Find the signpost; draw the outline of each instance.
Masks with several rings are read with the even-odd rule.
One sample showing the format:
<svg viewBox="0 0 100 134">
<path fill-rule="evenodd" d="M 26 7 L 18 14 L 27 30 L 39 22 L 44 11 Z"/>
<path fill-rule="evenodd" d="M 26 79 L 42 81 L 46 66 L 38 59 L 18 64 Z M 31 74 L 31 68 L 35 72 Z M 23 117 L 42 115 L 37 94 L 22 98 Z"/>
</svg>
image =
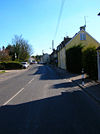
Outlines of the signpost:
<svg viewBox="0 0 100 134">
<path fill-rule="evenodd" d="M 98 72 L 98 82 L 100 82 L 100 47 L 98 47 L 97 50 L 97 60 Z"/>
<path fill-rule="evenodd" d="M 98 71 L 98 82 L 100 82 L 100 45 L 97 49 L 97 59 Z M 98 16 L 100 16 L 100 12 L 99 11 Z"/>
</svg>

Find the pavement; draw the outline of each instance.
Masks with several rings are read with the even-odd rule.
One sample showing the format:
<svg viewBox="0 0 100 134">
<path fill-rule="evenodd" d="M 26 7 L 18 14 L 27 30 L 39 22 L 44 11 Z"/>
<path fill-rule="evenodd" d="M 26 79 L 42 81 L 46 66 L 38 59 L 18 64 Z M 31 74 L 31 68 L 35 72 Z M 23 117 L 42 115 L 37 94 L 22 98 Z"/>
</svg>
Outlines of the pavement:
<svg viewBox="0 0 100 134">
<path fill-rule="evenodd" d="M 87 78 L 85 74 L 84 85 L 83 87 L 82 82 L 82 75 L 74 74 L 72 74 L 62 69 L 52 66 L 59 75 L 63 78 L 64 76 L 65 80 L 68 76 L 69 77 L 71 81 L 75 83 L 83 90 L 91 97 L 96 101 L 99 103 L 100 103 L 100 83 L 96 81 L 94 81 L 90 79 Z"/>
</svg>

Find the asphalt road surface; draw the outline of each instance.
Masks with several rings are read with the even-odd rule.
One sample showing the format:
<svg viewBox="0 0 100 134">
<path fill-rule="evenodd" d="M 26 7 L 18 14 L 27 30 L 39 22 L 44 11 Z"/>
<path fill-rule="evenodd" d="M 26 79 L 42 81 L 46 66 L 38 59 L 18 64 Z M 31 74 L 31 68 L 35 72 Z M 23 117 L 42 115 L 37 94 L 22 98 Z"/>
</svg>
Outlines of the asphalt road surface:
<svg viewBox="0 0 100 134">
<path fill-rule="evenodd" d="M 83 91 L 74 83 L 70 82 L 69 76 L 67 79 L 61 78 L 60 77 L 53 69 L 48 66 L 38 65 L 33 65 L 30 69 L 14 77 L 1 82 L 0 85 L 0 134 L 100 134 L 100 104 L 98 104 Z"/>
</svg>

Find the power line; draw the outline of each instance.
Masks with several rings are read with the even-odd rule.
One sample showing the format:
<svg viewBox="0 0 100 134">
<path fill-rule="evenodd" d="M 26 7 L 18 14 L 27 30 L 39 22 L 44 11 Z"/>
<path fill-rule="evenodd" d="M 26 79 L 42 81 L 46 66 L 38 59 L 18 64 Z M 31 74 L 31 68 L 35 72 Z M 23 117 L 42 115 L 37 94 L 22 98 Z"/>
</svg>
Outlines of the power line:
<svg viewBox="0 0 100 134">
<path fill-rule="evenodd" d="M 61 6 L 58 18 L 56 29 L 54 36 L 54 40 L 56 38 L 58 31 L 61 19 L 62 14 L 65 1 L 66 0 L 62 0 L 61 5 Z"/>
</svg>

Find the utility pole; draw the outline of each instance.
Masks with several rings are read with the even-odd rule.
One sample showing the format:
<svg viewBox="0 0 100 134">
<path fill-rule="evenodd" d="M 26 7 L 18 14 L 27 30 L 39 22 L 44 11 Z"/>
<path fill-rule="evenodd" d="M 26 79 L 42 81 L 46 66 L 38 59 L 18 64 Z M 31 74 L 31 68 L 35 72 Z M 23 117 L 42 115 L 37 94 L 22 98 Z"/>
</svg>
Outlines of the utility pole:
<svg viewBox="0 0 100 134">
<path fill-rule="evenodd" d="M 44 50 L 42 50 L 42 55 L 44 55 Z"/>
<path fill-rule="evenodd" d="M 52 40 L 52 52 L 54 49 L 54 40 Z"/>
</svg>

